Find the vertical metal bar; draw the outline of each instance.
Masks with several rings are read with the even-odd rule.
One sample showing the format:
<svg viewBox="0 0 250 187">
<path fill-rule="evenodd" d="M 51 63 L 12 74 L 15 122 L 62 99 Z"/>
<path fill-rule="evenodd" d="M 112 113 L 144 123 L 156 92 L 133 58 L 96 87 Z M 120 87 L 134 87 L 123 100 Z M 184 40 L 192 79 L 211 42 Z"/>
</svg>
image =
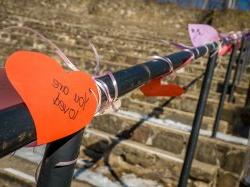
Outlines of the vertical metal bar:
<svg viewBox="0 0 250 187">
<path fill-rule="evenodd" d="M 249 64 L 250 60 L 250 40 L 248 37 L 247 40 L 248 38 L 247 42 L 247 46 L 246 44 L 247 49 L 245 50 L 247 50 L 245 66 L 247 66 Z M 246 98 L 245 103 L 245 107 L 250 107 L 250 81 L 249 84 Z"/>
<path fill-rule="evenodd" d="M 241 61 L 243 56 L 243 52 L 245 44 L 245 39 L 246 41 L 245 37 L 242 37 L 241 43 L 240 52 L 237 59 L 236 64 L 236 68 L 234 74 L 233 80 L 230 91 L 228 99 L 228 102 L 233 102 L 235 88 L 237 83 L 238 83 L 240 74 L 240 70 L 241 68 L 240 66 L 242 65 Z"/>
<path fill-rule="evenodd" d="M 248 90 L 245 103 L 245 107 L 250 107 L 250 81 L 249 83 Z"/>
<path fill-rule="evenodd" d="M 180 178 L 179 177 L 179 182 L 178 187 L 186 187 L 187 185 L 188 180 L 191 167 L 194 154 L 198 139 L 200 127 L 201 125 L 204 112 L 211 84 L 213 76 L 215 66 L 217 59 L 217 54 L 210 53 L 210 54 L 207 65 L 206 70 L 201 89 L 199 99 L 196 110 L 194 119 L 190 136 L 183 165 Z"/>
<path fill-rule="evenodd" d="M 219 124 L 221 117 L 222 112 L 225 99 L 228 89 L 228 87 L 231 75 L 232 70 L 232 66 L 235 60 L 237 49 L 237 47 L 235 43 L 233 46 L 233 49 L 231 53 L 227 69 L 224 81 L 222 95 L 221 93 L 220 100 L 218 106 L 216 115 L 213 127 L 212 136 L 212 137 L 216 137 L 217 129 L 218 131 Z"/>
<path fill-rule="evenodd" d="M 250 39 L 248 36 L 246 39 L 245 49 L 244 60 L 242 69 L 242 73 L 247 73 L 247 66 L 249 65 L 250 59 Z"/>
<path fill-rule="evenodd" d="M 82 138 L 83 132 L 83 130 L 82 130 L 78 132 L 65 138 L 58 140 L 48 145 L 45 152 L 38 180 L 37 187 L 70 187 L 75 166 L 75 162 L 78 156 Z"/>
</svg>

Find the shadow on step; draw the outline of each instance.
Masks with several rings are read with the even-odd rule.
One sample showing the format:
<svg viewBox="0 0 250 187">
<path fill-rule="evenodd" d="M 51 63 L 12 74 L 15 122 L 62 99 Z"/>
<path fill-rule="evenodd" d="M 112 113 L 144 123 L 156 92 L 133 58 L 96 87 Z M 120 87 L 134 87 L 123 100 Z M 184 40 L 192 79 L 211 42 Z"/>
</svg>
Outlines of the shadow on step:
<svg viewBox="0 0 250 187">
<path fill-rule="evenodd" d="M 126 140 L 130 139 L 132 136 L 134 131 L 139 127 L 146 121 L 152 117 L 157 118 L 163 113 L 163 108 L 169 105 L 171 101 L 172 101 L 177 97 L 171 97 L 158 107 L 154 108 L 147 116 L 147 117 L 143 118 L 136 123 L 130 128 L 123 131 L 116 135 L 116 139 L 112 140 L 112 142 L 108 142 L 107 140 L 101 140 L 87 147 L 83 150 L 85 154 L 86 155 L 92 158 L 92 159 L 81 171 L 82 173 L 86 169 L 93 167 L 98 161 L 103 159 L 105 166 L 107 166 L 112 177 L 120 183 L 123 187 L 127 186 L 120 178 L 118 174 L 114 171 L 112 167 L 109 163 L 109 158 L 112 151 L 115 147 L 116 146 L 123 141 Z M 204 73 L 203 73 L 194 79 L 188 84 L 183 87 L 186 93 L 199 79 L 201 79 L 204 75 Z"/>
</svg>

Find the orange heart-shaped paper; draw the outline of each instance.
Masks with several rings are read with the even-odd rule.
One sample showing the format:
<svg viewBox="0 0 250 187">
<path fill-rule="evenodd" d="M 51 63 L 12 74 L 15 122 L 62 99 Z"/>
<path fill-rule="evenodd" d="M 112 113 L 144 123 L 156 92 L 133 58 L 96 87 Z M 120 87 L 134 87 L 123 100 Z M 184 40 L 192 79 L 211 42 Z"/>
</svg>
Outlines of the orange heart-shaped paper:
<svg viewBox="0 0 250 187">
<path fill-rule="evenodd" d="M 97 88 L 95 83 L 91 76 L 83 72 L 65 72 L 58 62 L 48 56 L 37 52 L 19 51 L 12 54 L 7 60 L 5 64 L 6 72 L 8 78 L 27 106 L 31 114 L 35 124 L 38 145 L 43 144 L 62 138 L 75 132 L 81 129 L 91 121 L 94 115 L 96 109 L 96 105 Z M 93 95 L 93 91 L 96 95 L 96 96 Z"/>
<path fill-rule="evenodd" d="M 141 87 L 140 88 L 140 89 L 146 97 L 147 96 L 171 96 L 169 97 L 179 96 L 184 93 L 184 89 L 179 86 L 175 84 L 171 84 L 163 85 L 161 82 L 161 78 L 157 78 L 150 81 L 150 82 L 146 84 Z"/>
</svg>

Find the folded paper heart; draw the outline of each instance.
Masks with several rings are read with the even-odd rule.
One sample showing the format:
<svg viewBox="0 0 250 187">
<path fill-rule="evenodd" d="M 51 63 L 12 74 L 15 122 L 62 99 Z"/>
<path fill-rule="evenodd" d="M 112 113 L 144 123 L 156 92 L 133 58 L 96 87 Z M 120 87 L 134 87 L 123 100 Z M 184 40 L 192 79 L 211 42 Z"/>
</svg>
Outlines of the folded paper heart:
<svg viewBox="0 0 250 187">
<path fill-rule="evenodd" d="M 37 140 L 37 145 L 48 143 L 74 133 L 86 126 L 93 118 L 96 108 L 96 100 L 98 96 L 97 88 L 95 82 L 89 74 L 80 71 L 74 72 L 66 72 L 58 63 L 58 62 L 48 56 L 38 52 L 18 51 L 9 56 L 5 64 L 7 76 L 10 82 L 26 104 L 35 124 Z"/>
<path fill-rule="evenodd" d="M 18 94 L 9 81 L 6 75 L 5 69 L 4 68 L 0 68 L 0 110 L 2 110 L 10 107 L 21 103 L 23 102 L 21 97 Z"/>
<path fill-rule="evenodd" d="M 167 84 L 165 85 L 161 83 L 161 79 L 163 78 L 157 78 L 152 80 L 148 83 L 139 88 L 145 96 L 168 96 L 172 97 L 179 96 L 184 93 L 184 89 L 179 86 L 175 84 Z"/>
<path fill-rule="evenodd" d="M 194 47 L 196 47 L 204 45 L 208 43 L 215 42 L 219 41 L 220 37 L 219 38 L 219 34 L 212 26 L 204 24 L 188 24 L 188 26 L 189 36 Z"/>
<path fill-rule="evenodd" d="M 219 51 L 219 56 L 223 56 L 227 54 L 227 53 L 232 51 L 232 46 L 233 45 L 230 44 L 226 45 L 222 47 L 221 48 Z"/>
</svg>

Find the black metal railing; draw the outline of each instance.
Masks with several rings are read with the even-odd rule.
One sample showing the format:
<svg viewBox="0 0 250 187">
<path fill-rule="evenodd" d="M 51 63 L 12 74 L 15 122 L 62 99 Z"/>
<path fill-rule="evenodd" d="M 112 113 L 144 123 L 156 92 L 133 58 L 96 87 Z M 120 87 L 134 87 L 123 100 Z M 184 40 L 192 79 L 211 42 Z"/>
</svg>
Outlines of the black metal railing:
<svg viewBox="0 0 250 187">
<path fill-rule="evenodd" d="M 192 58 L 197 59 L 209 53 L 208 62 L 201 89 L 192 129 L 180 178 L 179 187 L 186 187 L 197 142 L 206 104 L 215 67 L 217 62 L 218 50 L 219 45 L 217 41 L 203 46 L 182 51 L 163 57 L 170 60 L 173 67 L 170 67 L 169 63 L 160 58 L 148 61 L 142 64 L 137 65 L 127 69 L 118 71 L 113 74 L 117 82 L 119 97 L 143 85 L 152 79 L 156 78 L 163 75 L 170 74 L 174 70 L 181 68 L 186 63 L 188 59 Z M 84 129 L 74 134 L 51 143 L 47 145 L 42 164 L 38 180 L 38 187 L 53 187 L 55 186 L 66 187 L 70 186 L 75 164 L 75 162 L 69 162 L 76 160 L 80 148 L 81 140 Z M 31 116 L 25 104 L 20 104 L 0 111 L 0 156 L 2 157 L 31 142 L 36 140 L 36 130 Z M 218 110 L 218 121 L 220 120 L 221 112 L 227 91 L 230 77 L 236 53 L 236 46 L 235 44 L 231 54 L 230 62 L 228 64 L 228 68 L 224 83 L 225 85 L 221 97 L 220 104 Z M 115 97 L 115 89 L 113 86 L 111 78 L 108 75 L 98 78 L 107 84 L 111 96 Z M 246 58 L 243 58 L 243 53 L 249 54 L 249 48 L 241 47 L 241 51 L 237 59 L 244 59 L 240 67 L 237 62 L 236 70 L 243 68 L 242 72 L 244 71 Z M 235 41 L 224 40 L 226 41 L 221 41 L 222 45 L 231 44 Z M 102 91 L 101 96 L 103 103 L 107 100 L 106 96 Z M 64 166 L 57 166 L 58 162 L 64 162 Z M 218 124 L 214 127 L 215 135 L 218 128 Z M 237 70 L 239 75 L 237 77 L 241 76 L 240 70 Z M 244 44 L 249 41 L 244 38 Z"/>
<path fill-rule="evenodd" d="M 221 118 L 223 107 L 225 100 L 227 94 L 229 94 L 229 101 L 232 101 L 233 95 L 235 91 L 236 87 L 240 82 L 243 73 L 249 61 L 249 57 L 250 47 L 249 45 L 250 41 L 250 37 L 243 37 L 241 41 L 240 51 L 236 62 L 237 50 L 238 50 L 236 42 L 235 44 L 234 42 L 229 61 L 227 65 L 227 69 L 219 102 L 216 114 L 212 132 L 212 136 L 214 139 L 219 128 L 219 123 Z M 195 153 L 195 149 L 198 139 L 200 127 L 201 127 L 202 119 L 206 105 L 207 100 L 211 82 L 213 77 L 213 73 L 217 58 L 214 55 L 212 58 L 210 54 L 207 66 L 200 93 L 199 99 L 196 110 L 191 132 L 190 136 L 186 150 L 186 153 L 179 181 L 178 187 L 185 187 L 187 186 L 193 158 Z M 236 61 L 235 71 L 234 77 L 231 85 L 230 92 L 228 92 L 229 89 L 231 73 L 233 69 L 233 66 Z M 247 98 L 249 98 L 249 93 L 250 87 L 247 94 Z M 248 102 L 249 104 L 249 99 L 246 99 L 246 106 Z"/>
</svg>

